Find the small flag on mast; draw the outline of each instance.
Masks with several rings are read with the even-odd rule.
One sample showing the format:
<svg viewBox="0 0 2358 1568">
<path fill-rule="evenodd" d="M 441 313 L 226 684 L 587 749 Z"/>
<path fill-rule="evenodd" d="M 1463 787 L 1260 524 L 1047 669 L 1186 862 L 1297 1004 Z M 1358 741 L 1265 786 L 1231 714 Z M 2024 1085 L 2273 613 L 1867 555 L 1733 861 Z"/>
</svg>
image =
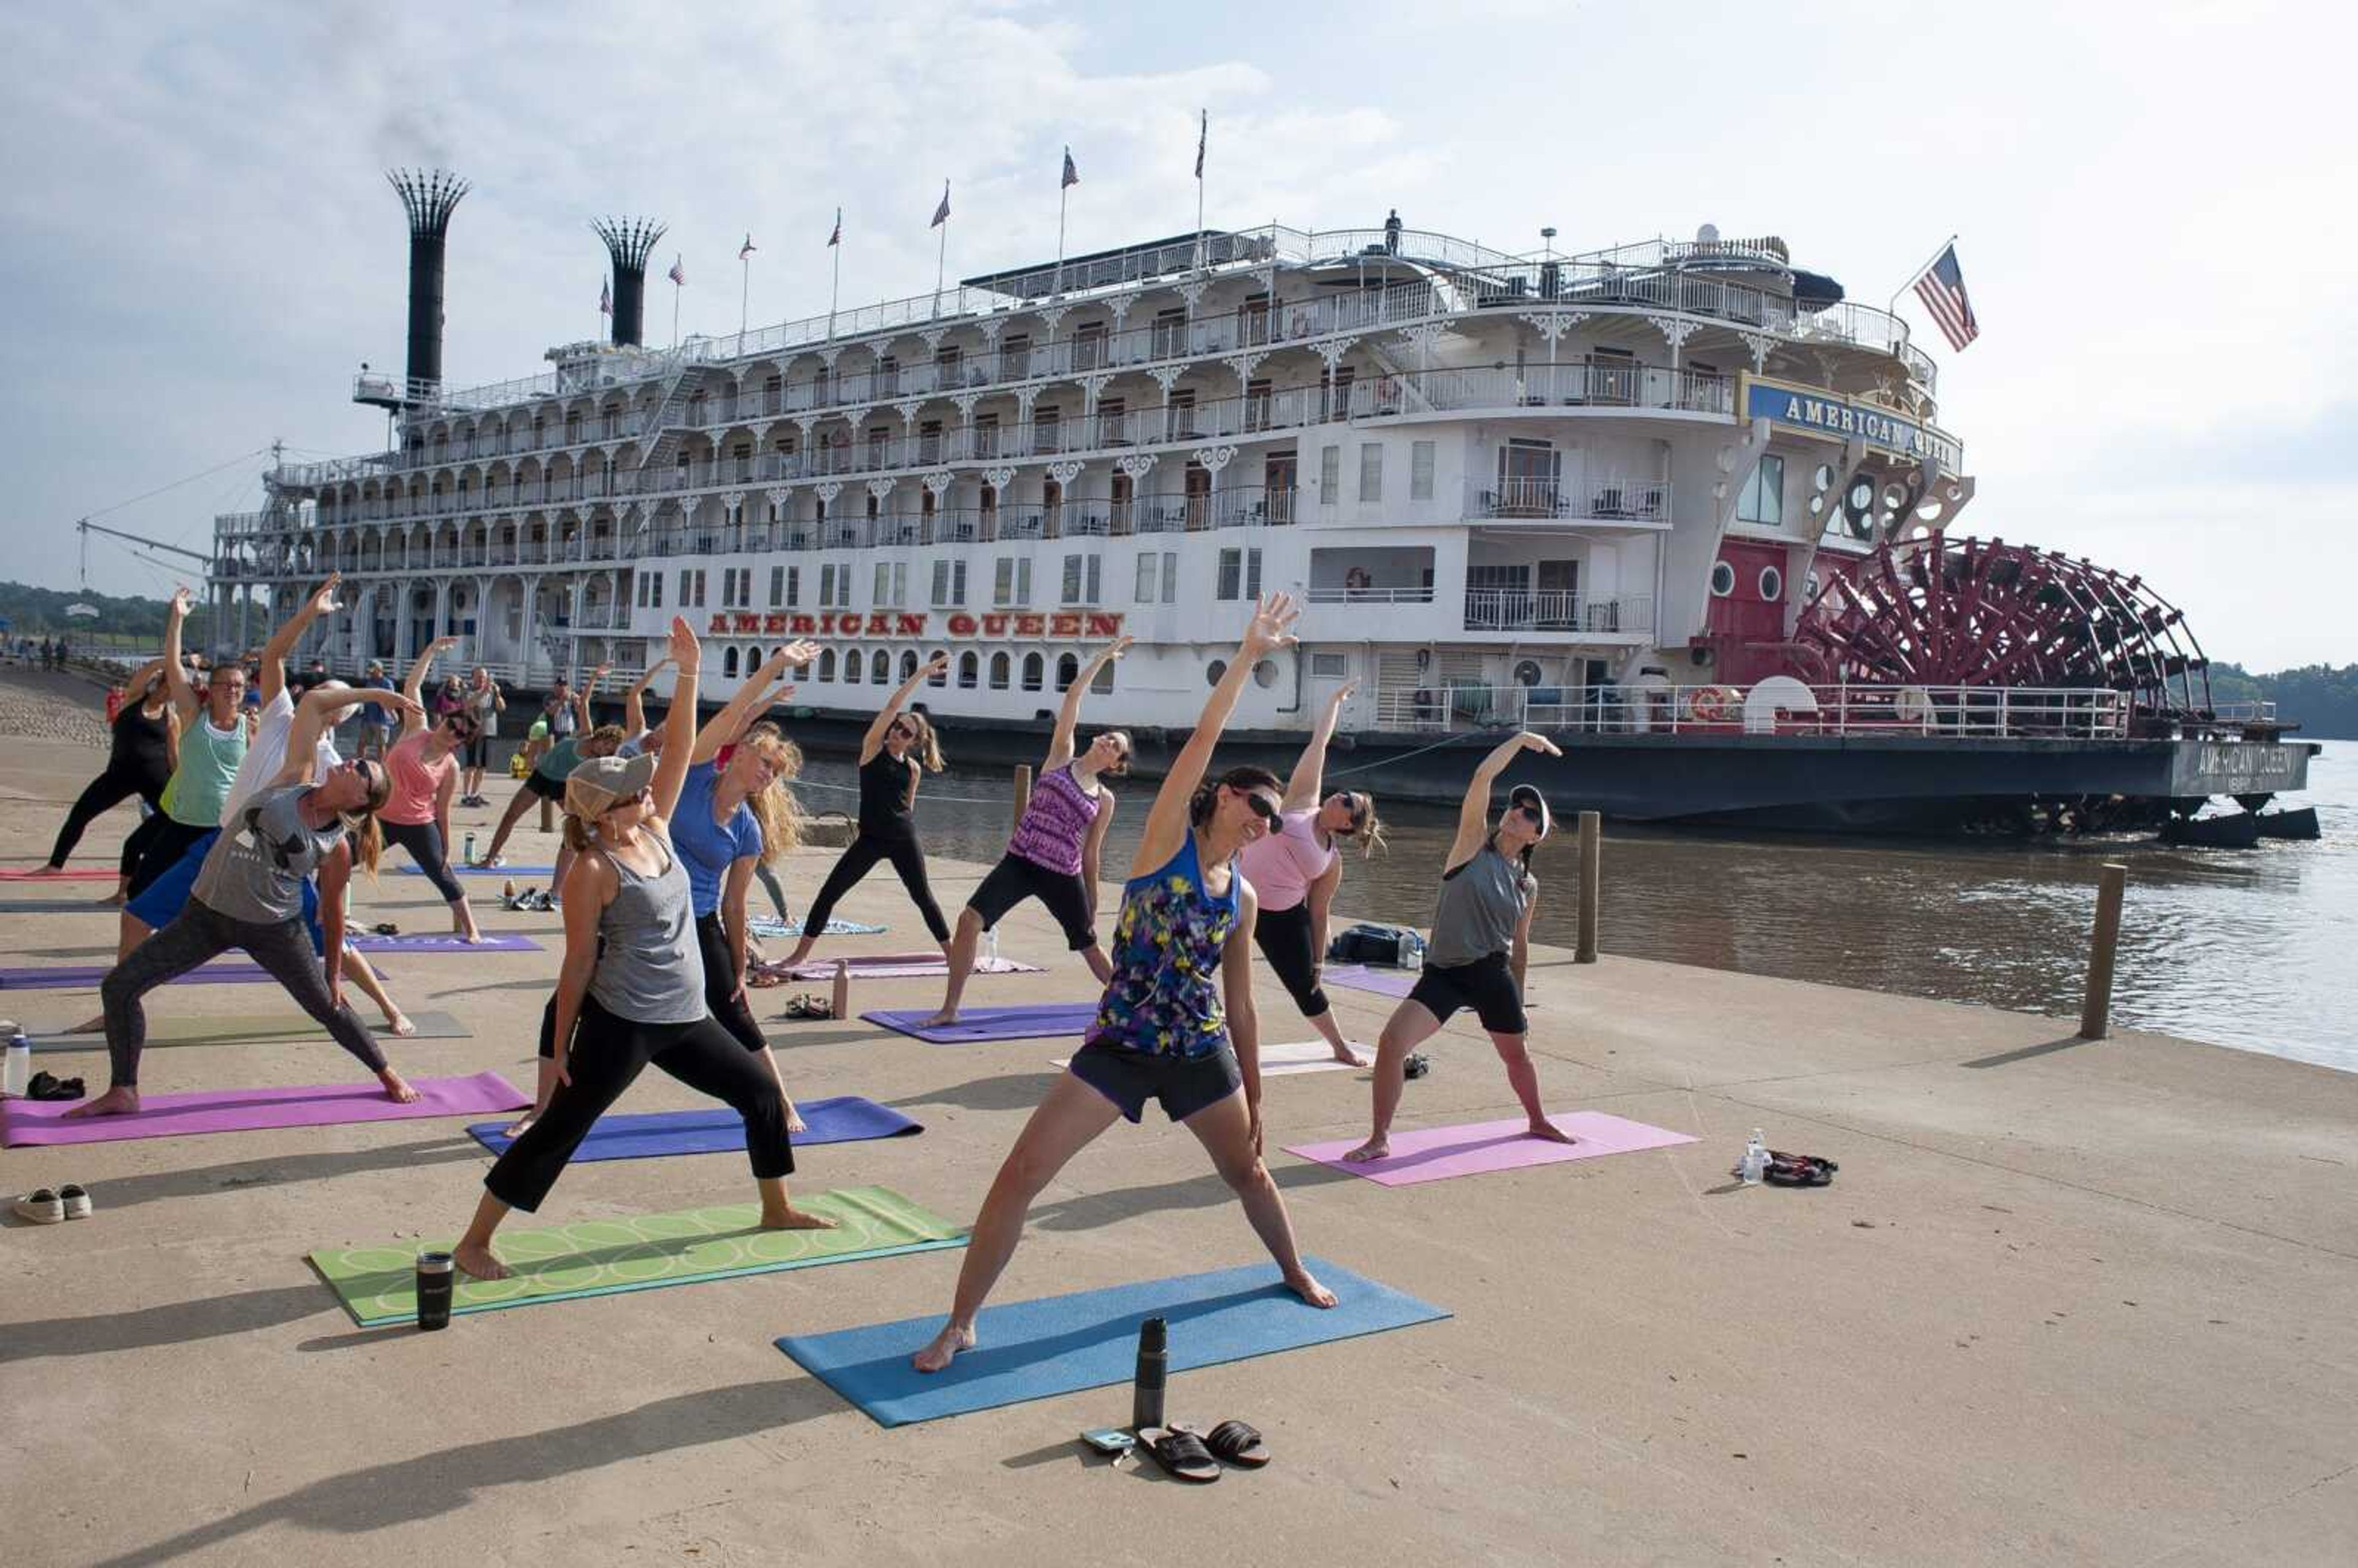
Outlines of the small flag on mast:
<svg viewBox="0 0 2358 1568">
<path fill-rule="evenodd" d="M 827 246 L 832 247 L 839 245 L 841 234 L 842 211 L 838 206 L 836 215 L 834 227 L 827 243 Z"/>
<path fill-rule="evenodd" d="M 938 227 L 945 223 L 950 215 L 949 183 L 946 178 L 944 191 L 939 203 L 932 218 L 929 227 Z"/>
<path fill-rule="evenodd" d="M 1068 146 L 1065 146 L 1060 189 L 1068 188 L 1079 182 L 1079 178 L 1075 161 Z"/>
<path fill-rule="evenodd" d="M 739 254 L 739 260 L 743 261 L 749 258 L 755 252 L 756 248 L 748 232 Z"/>
<path fill-rule="evenodd" d="M 677 286 L 685 286 L 684 265 L 684 259 L 676 253 L 675 264 L 665 276 Z"/>
<path fill-rule="evenodd" d="M 612 315 L 612 305 L 611 288 L 611 281 L 601 279 L 601 290 L 599 308 L 601 314 L 609 316 Z"/>
<path fill-rule="evenodd" d="M 1206 151 L 1208 131 L 1208 110 L 1200 111 L 1199 140 L 1195 165 L 1194 177 L 1200 181 L 1204 176 Z"/>
<path fill-rule="evenodd" d="M 1978 336 L 1978 325 L 1967 296 L 1952 241 L 1915 282 L 1914 289 L 1951 344 L 1952 351 L 1961 351 Z"/>
</svg>

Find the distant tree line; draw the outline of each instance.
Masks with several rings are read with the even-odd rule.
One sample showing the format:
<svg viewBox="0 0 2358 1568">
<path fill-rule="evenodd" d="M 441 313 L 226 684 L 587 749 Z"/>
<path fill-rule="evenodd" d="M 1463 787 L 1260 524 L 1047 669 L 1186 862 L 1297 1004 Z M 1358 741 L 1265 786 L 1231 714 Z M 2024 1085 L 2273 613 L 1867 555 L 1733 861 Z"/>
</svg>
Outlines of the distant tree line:
<svg viewBox="0 0 2358 1568">
<path fill-rule="evenodd" d="M 62 590 L 9 581 L 0 582 L 0 616 L 6 617 L 10 636 L 64 636 L 70 642 L 81 640 L 160 643 L 165 622 L 167 603 L 160 599 Z M 200 601 L 184 632 L 184 644 L 191 651 L 208 651 L 213 646 L 212 611 Z M 99 612 L 95 617 L 68 615 L 68 606 L 84 604 Z"/>
<path fill-rule="evenodd" d="M 2280 718 L 2299 722 L 2302 736 L 2321 739 L 2358 739 L 2358 664 L 2337 667 L 2320 664 L 2256 676 L 2233 663 L 2212 663 L 2210 676 L 2213 702 L 2273 701 Z"/>
</svg>

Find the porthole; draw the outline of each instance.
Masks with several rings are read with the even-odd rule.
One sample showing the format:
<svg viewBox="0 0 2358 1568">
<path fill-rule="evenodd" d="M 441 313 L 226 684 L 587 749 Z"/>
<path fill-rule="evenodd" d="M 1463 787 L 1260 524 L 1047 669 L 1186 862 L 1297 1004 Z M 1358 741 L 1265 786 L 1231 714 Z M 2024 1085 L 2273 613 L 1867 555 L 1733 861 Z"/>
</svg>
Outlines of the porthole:
<svg viewBox="0 0 2358 1568">
<path fill-rule="evenodd" d="M 1217 687 L 1226 674 L 1228 666 L 1226 661 L 1215 659 L 1206 665 L 1206 682 L 1208 687 Z"/>
<path fill-rule="evenodd" d="M 1278 668 L 1274 661 L 1264 659 L 1256 663 L 1252 671 L 1252 677 L 1258 687 L 1266 689 L 1274 686 L 1279 676 Z"/>
<path fill-rule="evenodd" d="M 1520 660 L 1514 665 L 1513 677 L 1518 685 L 1527 688 L 1538 686 L 1542 677 L 1542 671 L 1537 662 L 1530 660 Z"/>
<path fill-rule="evenodd" d="M 1777 602 L 1782 600 L 1784 584 L 1781 570 L 1774 565 L 1762 568 L 1758 577 L 1758 589 L 1763 601 Z"/>
<path fill-rule="evenodd" d="M 1736 581 L 1735 568 L 1728 562 L 1722 560 L 1714 563 L 1710 575 L 1710 592 L 1714 597 L 1726 597 L 1732 594 Z"/>
<path fill-rule="evenodd" d="M 1823 591 L 1823 583 L 1818 573 L 1812 570 L 1805 577 L 1804 590 L 1805 601 L 1813 603 L 1819 599 Z"/>
</svg>

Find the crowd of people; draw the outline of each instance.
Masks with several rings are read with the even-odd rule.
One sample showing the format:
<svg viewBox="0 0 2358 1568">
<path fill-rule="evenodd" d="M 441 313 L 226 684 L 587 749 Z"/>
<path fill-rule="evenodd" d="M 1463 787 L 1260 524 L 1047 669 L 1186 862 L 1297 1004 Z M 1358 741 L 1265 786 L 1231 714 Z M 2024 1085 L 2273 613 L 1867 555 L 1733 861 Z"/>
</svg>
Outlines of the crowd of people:
<svg viewBox="0 0 2358 1568">
<path fill-rule="evenodd" d="M 1338 1062 L 1368 1066 L 1321 988 L 1327 925 L 1349 847 L 1367 854 L 1382 843 L 1375 801 L 1365 790 L 1326 788 L 1326 752 L 1349 686 L 1332 693 L 1288 779 L 1254 765 L 1213 770 L 1216 749 L 1255 665 L 1293 642 L 1294 600 L 1265 596 L 1151 800 L 1108 935 L 1098 926 L 1099 858 L 1135 746 L 1120 728 L 1080 738 L 1085 693 L 1129 639 L 1100 647 L 1068 684 L 1038 779 L 1004 853 L 950 924 L 932 892 L 915 811 L 922 780 L 945 763 L 930 719 L 911 699 L 942 663 L 921 665 L 887 697 L 860 747 L 858 830 L 811 900 L 790 964 L 810 959 L 840 898 L 888 860 L 948 967 L 936 1023 L 955 1022 L 984 935 L 1022 901 L 1038 898 L 1102 989 L 1093 1024 L 1007 1154 L 981 1204 L 946 1324 L 914 1363 L 936 1371 L 975 1343 L 975 1316 L 1014 1253 L 1031 1202 L 1085 1146 L 1152 1101 L 1196 1137 L 1293 1292 L 1314 1308 L 1336 1301 L 1303 1263 L 1284 1200 L 1265 1165 L 1260 1026 L 1249 958 L 1255 948 Z M 404 851 L 448 903 L 453 934 L 476 942 L 481 930 L 450 856 L 452 804 L 480 803 L 489 741 L 509 702 L 487 670 L 427 685 L 453 638 L 428 644 L 395 687 L 379 663 L 356 685 L 287 666 L 308 633 L 339 608 L 332 577 L 250 659 L 184 660 L 185 589 L 172 599 L 162 655 L 128 681 L 105 767 L 71 806 L 49 861 L 61 871 L 94 817 L 135 795 L 148 810 L 119 854 L 119 959 L 101 987 L 110 1084 L 66 1114 L 87 1118 L 138 1111 L 146 992 L 230 948 L 246 952 L 398 1101 L 416 1098 L 343 989 L 357 985 L 397 1037 L 412 1030 L 384 982 L 345 939 L 353 867 L 374 873 L 388 844 Z M 553 905 L 563 909 L 564 951 L 541 1021 L 535 1101 L 491 1172 L 455 1260 L 474 1278 L 503 1278 L 495 1234 L 511 1210 L 536 1211 L 593 1125 L 651 1065 L 740 1115 L 763 1227 L 827 1227 L 787 1194 L 800 1120 L 785 1076 L 747 1000 L 752 882 L 763 879 L 785 919 L 774 866 L 804 836 L 792 786 L 802 754 L 767 713 L 793 694 L 788 674 L 820 653 L 808 642 L 779 648 L 709 719 L 700 719 L 701 643 L 685 620 L 674 620 L 665 655 L 626 690 L 622 723 L 599 724 L 592 705 L 607 667 L 573 690 L 559 682 L 527 736 L 526 766 L 481 863 L 496 865 L 525 810 L 546 800 L 565 815 Z M 1441 878 L 1427 964 L 1375 1045 L 1370 1136 L 1348 1159 L 1384 1158 L 1410 1052 L 1466 1009 L 1490 1036 L 1535 1138 L 1569 1141 L 1546 1117 L 1527 1042 L 1523 993 L 1537 883 L 1531 862 L 1553 824 L 1541 792 L 1519 784 L 1493 819 L 1493 789 L 1521 752 L 1556 750 L 1537 734 L 1517 734 L 1484 759 L 1468 784 Z M 651 722 L 644 697 L 662 669 L 673 676 L 666 712 Z M 351 720 L 360 739 L 348 761 L 333 738 Z"/>
</svg>

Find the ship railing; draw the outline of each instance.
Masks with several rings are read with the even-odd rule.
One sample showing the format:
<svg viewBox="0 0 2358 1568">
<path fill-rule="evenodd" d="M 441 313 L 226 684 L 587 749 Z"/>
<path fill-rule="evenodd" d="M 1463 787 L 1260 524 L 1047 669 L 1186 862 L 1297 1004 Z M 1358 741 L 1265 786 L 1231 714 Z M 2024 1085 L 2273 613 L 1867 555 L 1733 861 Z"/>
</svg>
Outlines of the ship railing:
<svg viewBox="0 0 2358 1568">
<path fill-rule="evenodd" d="M 2263 724 L 2275 723 L 2277 718 L 2277 704 L 2273 701 L 2254 700 L 2215 704 L 2212 716 L 2221 723 Z"/>
<path fill-rule="evenodd" d="M 1527 631 L 1564 634 L 1622 634 L 1651 633 L 1653 625 L 1653 596 L 1574 590 L 1501 589 L 1468 589 L 1464 597 L 1464 629 L 1467 631 Z"/>
<path fill-rule="evenodd" d="M 1734 413 L 1733 379 L 1723 373 L 1648 365 L 1610 356 L 1596 356 L 1554 364 L 1531 364 L 1520 369 L 1429 369 L 1357 380 L 1350 385 L 1349 416 L 1368 418 L 1429 412 L 1567 406 L 1625 407 L 1681 411 L 1726 416 Z"/>
<path fill-rule="evenodd" d="M 2110 690 L 1835 684 L 1809 687 L 1782 679 L 1750 689 L 1736 685 L 1490 685 L 1436 676 L 1424 681 L 1379 685 L 1372 696 L 1378 729 L 1468 733 L 1508 729 L 1722 738 L 1745 735 L 1923 738 L 1966 741 L 2039 740 L 2117 741 L 2129 739 L 2133 705 L 2129 695 Z"/>
<path fill-rule="evenodd" d="M 1404 587 L 1312 587 L 1306 590 L 1307 601 L 1313 604 L 1378 605 L 1429 604 L 1434 601 L 1435 590 L 1427 586 Z"/>
<path fill-rule="evenodd" d="M 1513 478 L 1469 481 L 1466 493 L 1466 516 L 1506 521 L 1586 520 L 1606 523 L 1669 524 L 1672 516 L 1671 484 L 1664 480 L 1602 477 L 1576 481 L 1554 479 Z"/>
</svg>

